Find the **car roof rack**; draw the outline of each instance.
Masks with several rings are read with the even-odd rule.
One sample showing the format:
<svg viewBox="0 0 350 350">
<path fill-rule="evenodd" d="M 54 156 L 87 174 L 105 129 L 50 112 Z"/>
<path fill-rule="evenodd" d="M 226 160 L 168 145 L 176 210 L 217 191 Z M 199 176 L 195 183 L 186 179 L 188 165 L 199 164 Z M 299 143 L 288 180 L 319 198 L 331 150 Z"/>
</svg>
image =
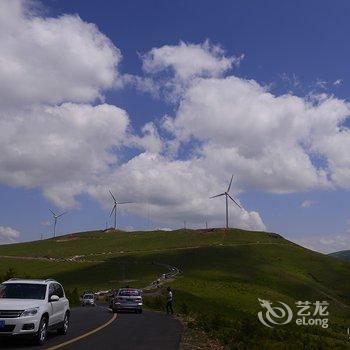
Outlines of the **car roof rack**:
<svg viewBox="0 0 350 350">
<path fill-rule="evenodd" d="M 56 282 L 56 280 L 52 278 L 41 279 L 33 278 L 27 278 L 16 277 L 8 279 L 8 281 L 23 280 L 33 280 L 49 282 L 52 281 Z"/>
</svg>

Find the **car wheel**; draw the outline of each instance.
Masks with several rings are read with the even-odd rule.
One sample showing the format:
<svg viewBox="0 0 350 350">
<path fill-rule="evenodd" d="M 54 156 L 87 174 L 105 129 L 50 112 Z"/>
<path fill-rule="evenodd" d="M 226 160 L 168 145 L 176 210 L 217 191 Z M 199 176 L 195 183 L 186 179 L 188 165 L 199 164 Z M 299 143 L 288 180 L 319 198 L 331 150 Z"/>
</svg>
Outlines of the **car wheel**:
<svg viewBox="0 0 350 350">
<path fill-rule="evenodd" d="M 35 336 L 34 340 L 37 345 L 42 345 L 45 343 L 47 336 L 47 334 L 48 322 L 46 317 L 42 317 L 41 321 L 40 322 L 38 331 Z"/>
<path fill-rule="evenodd" d="M 58 328 L 57 330 L 58 334 L 62 335 L 66 335 L 68 331 L 69 325 L 69 314 L 70 313 L 66 312 L 62 327 Z"/>
</svg>

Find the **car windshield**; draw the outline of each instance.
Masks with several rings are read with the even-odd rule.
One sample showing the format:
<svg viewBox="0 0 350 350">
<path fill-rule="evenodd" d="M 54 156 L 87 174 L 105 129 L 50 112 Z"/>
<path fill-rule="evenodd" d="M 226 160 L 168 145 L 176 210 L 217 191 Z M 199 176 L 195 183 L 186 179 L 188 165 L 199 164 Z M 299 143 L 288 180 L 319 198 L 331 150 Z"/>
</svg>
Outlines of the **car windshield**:
<svg viewBox="0 0 350 350">
<path fill-rule="evenodd" d="M 84 295 L 84 299 L 92 299 L 95 297 L 92 295 Z"/>
<path fill-rule="evenodd" d="M 44 300 L 46 293 L 46 284 L 40 284 L 18 283 L 9 283 L 7 284 L 0 284 L 0 299 L 31 299 Z"/>
<path fill-rule="evenodd" d="M 138 290 L 122 290 L 119 292 L 119 296 L 140 296 L 140 291 Z"/>
</svg>

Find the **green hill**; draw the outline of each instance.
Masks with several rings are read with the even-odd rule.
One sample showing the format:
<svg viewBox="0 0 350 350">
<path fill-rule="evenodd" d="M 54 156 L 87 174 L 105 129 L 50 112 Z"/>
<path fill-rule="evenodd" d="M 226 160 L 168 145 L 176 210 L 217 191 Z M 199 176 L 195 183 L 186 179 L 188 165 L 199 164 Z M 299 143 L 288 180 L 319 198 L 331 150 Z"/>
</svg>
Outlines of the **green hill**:
<svg viewBox="0 0 350 350">
<path fill-rule="evenodd" d="M 336 252 L 329 254 L 329 255 L 337 258 L 345 260 L 350 261 L 350 250 L 346 250 L 342 251 Z"/>
<path fill-rule="evenodd" d="M 161 264 L 168 264 L 180 268 L 183 272 L 181 276 L 170 283 L 174 291 L 176 310 L 189 316 L 190 326 L 202 329 L 234 349 L 349 349 L 346 332 L 350 318 L 350 263 L 303 248 L 273 233 L 255 232 L 233 229 L 215 229 L 211 230 L 190 230 L 143 232 L 98 231 L 73 234 L 42 241 L 0 246 L 0 274 L 4 274 L 10 266 L 20 275 L 29 275 L 33 277 L 56 277 L 69 289 L 76 287 L 80 290 L 117 288 L 127 283 L 139 287 L 144 286 L 166 270 Z M 261 309 L 258 298 L 285 302 L 296 312 L 295 301 L 329 301 L 329 328 L 325 329 L 318 326 L 298 326 L 294 323 L 267 328 L 259 323 L 257 314 Z M 146 298 L 147 304 L 154 308 L 161 308 L 162 297 Z"/>
</svg>

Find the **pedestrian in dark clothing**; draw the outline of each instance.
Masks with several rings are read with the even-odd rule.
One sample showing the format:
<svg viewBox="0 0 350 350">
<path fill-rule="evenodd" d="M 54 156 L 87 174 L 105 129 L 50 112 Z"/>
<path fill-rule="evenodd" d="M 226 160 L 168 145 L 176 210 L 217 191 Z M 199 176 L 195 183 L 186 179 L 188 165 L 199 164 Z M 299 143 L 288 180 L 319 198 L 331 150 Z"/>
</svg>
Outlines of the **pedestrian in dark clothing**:
<svg viewBox="0 0 350 350">
<path fill-rule="evenodd" d="M 172 291 L 170 287 L 168 287 L 167 290 L 167 298 L 166 307 L 166 311 L 169 316 L 169 314 L 173 315 L 173 295 Z"/>
</svg>

